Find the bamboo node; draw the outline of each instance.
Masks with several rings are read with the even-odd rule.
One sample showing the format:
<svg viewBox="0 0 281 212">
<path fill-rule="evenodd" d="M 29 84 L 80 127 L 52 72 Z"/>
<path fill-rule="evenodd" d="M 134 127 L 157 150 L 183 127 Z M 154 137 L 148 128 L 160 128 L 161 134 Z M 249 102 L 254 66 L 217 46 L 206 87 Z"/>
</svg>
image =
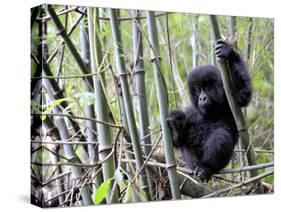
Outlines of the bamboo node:
<svg viewBox="0 0 281 212">
<path fill-rule="evenodd" d="M 100 153 L 108 151 L 111 151 L 112 150 L 112 146 L 100 146 L 99 150 L 99 154 Z"/>
<path fill-rule="evenodd" d="M 133 71 L 133 75 L 139 73 L 145 73 L 145 72 L 144 68 L 134 68 Z"/>
<path fill-rule="evenodd" d="M 157 61 L 161 61 L 161 57 L 159 56 L 157 56 L 153 58 L 149 61 L 153 62 Z"/>
<path fill-rule="evenodd" d="M 166 164 L 166 169 L 170 169 L 176 167 L 176 164 Z"/>
<path fill-rule="evenodd" d="M 61 36 L 62 34 L 66 33 L 66 29 L 64 28 L 60 29 L 59 28 L 56 32 L 56 34 Z"/>
<path fill-rule="evenodd" d="M 243 126 L 245 127 L 240 127 L 238 130 L 239 133 L 246 131 L 248 128 L 247 126 Z"/>
<path fill-rule="evenodd" d="M 129 75 L 129 73 L 128 72 L 125 72 L 117 74 L 120 76 L 118 77 L 125 76 Z"/>
</svg>

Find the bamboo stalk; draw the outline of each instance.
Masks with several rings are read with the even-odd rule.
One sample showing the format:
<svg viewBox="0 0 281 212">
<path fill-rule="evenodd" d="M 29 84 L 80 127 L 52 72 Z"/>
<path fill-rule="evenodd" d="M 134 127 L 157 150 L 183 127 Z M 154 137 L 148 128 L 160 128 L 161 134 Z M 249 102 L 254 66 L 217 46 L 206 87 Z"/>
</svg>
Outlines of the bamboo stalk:
<svg viewBox="0 0 281 212">
<path fill-rule="evenodd" d="M 97 29 L 99 29 L 98 9 L 94 8 L 88 8 L 88 28 L 89 32 L 90 54 L 91 68 L 94 73 L 98 73 L 98 70 L 101 63 L 102 57 L 101 46 L 100 42 L 98 38 Z M 104 122 L 109 122 L 109 116 L 108 107 L 103 88 L 101 83 L 102 77 L 97 74 L 92 76 L 94 80 L 95 98 L 95 108 L 97 115 L 97 119 L 98 119 Z M 111 131 L 109 126 L 97 123 L 97 129 L 99 145 L 99 152 L 101 160 L 103 160 L 109 155 L 112 150 L 112 142 Z M 104 181 L 113 177 L 114 177 L 115 167 L 113 156 L 111 156 L 106 162 L 102 164 L 102 166 Z M 108 193 L 107 197 L 106 199 L 108 203 L 118 203 L 118 194 L 116 190 L 112 191 L 112 184 L 111 186 L 112 193 Z"/>
<path fill-rule="evenodd" d="M 64 179 L 62 178 L 58 178 L 63 172 L 62 173 L 62 168 L 59 164 L 56 168 L 57 169 L 55 174 L 57 178 L 55 181 L 57 189 L 58 189 L 58 193 L 63 193 L 65 191 L 64 188 Z M 60 162 L 60 158 L 56 153 L 56 155 L 50 152 L 49 153 L 50 158 L 53 164 L 54 163 L 58 163 Z M 58 146 L 51 146 L 49 143 L 48 148 L 49 148 L 53 150 L 54 152 L 58 153 Z M 61 195 L 60 197 L 59 195 L 59 203 L 62 204 L 65 200 L 65 195 Z M 47 137 L 47 139 L 52 139 L 49 137 Z"/>
<path fill-rule="evenodd" d="M 235 41 L 236 37 L 236 17 L 234 16 L 230 16 L 230 29 L 229 27 L 230 31 L 230 37 L 232 41 Z M 236 42 L 234 43 L 236 44 Z M 236 47 L 236 45 L 234 46 Z"/>
<path fill-rule="evenodd" d="M 135 11 L 134 17 L 136 18 L 133 22 L 132 21 L 133 33 L 133 44 L 134 60 L 134 64 L 133 71 L 136 87 L 137 98 L 140 124 L 140 137 L 144 137 L 148 134 L 150 133 L 149 128 L 149 120 L 147 106 L 146 95 L 145 78 L 145 74 L 143 56 L 143 50 L 142 35 L 139 29 L 137 24 L 135 23 L 137 20 L 140 25 L 138 18 L 139 14 L 140 16 L 139 11 Z M 151 148 L 152 147 L 148 146 L 144 148 L 144 152 L 146 156 L 151 152 Z M 142 141 L 146 144 L 151 144 L 151 140 L 150 137 L 147 137 Z"/>
<path fill-rule="evenodd" d="M 57 33 L 61 36 L 65 43 L 67 45 L 77 64 L 83 73 L 84 74 L 89 74 L 89 70 L 85 65 L 82 59 L 72 41 L 69 37 L 66 30 L 59 19 L 54 9 L 49 5 L 47 5 L 47 10 L 53 21 L 57 29 Z M 93 92 L 93 79 L 90 77 L 86 77 L 84 78 L 83 78 L 89 89 L 91 89 Z"/>
<path fill-rule="evenodd" d="M 250 16 L 249 21 L 247 32 L 247 41 L 246 56 L 247 62 L 249 62 L 251 54 L 252 38 L 252 31 L 253 21 L 253 17 L 252 19 Z"/>
<path fill-rule="evenodd" d="M 236 35 L 236 17 L 234 16 L 230 16 L 230 23 L 229 28 L 230 34 L 230 38 L 235 48 L 237 48 Z M 243 154 L 242 152 L 238 152 L 238 156 L 237 159 L 239 167 L 240 168 L 242 168 L 244 166 L 243 163 Z M 238 149 L 241 149 L 241 142 L 239 138 L 238 146 L 237 144 Z M 244 176 L 243 173 L 240 173 L 240 179 L 243 180 L 244 180 Z M 234 165 L 234 159 L 232 159 L 231 162 L 231 166 L 233 169 Z M 233 181 L 234 179 L 234 175 L 232 175 Z"/>
<path fill-rule="evenodd" d="M 150 133 L 149 126 L 149 119 L 148 114 L 146 97 L 145 78 L 145 74 L 143 56 L 143 49 L 142 34 L 137 25 L 140 24 L 140 19 L 137 18 L 140 17 L 140 11 L 133 11 L 134 15 L 134 18 L 132 22 L 133 46 L 134 62 L 133 71 L 135 83 L 137 103 L 137 106 L 139 114 L 140 137 L 143 138 L 144 136 L 143 143 L 148 145 L 143 146 L 144 153 L 147 157 L 151 151 L 151 140 L 150 136 L 145 138 L 145 136 Z M 153 197 L 153 184 L 151 180 L 151 174 L 148 169 L 145 169 L 148 179 L 148 183 L 151 197 Z"/>
<path fill-rule="evenodd" d="M 239 131 L 242 144 L 243 148 L 248 150 L 246 154 L 249 165 L 257 165 L 254 151 L 249 140 L 248 128 L 244 117 L 241 109 L 233 97 L 231 93 L 231 86 L 232 88 L 229 72 L 228 66 L 226 61 L 221 60 L 220 62 L 219 60 L 221 74 L 226 95 L 232 112 L 236 123 L 237 129 Z M 210 18 L 215 40 L 217 40 L 221 38 L 218 24 L 216 16 L 212 15 L 211 14 Z M 254 177 L 258 175 L 258 173 L 255 169 L 250 171 L 250 177 Z"/>
<path fill-rule="evenodd" d="M 146 95 L 145 78 L 145 74 L 143 56 L 143 49 L 142 34 L 138 26 L 140 24 L 140 20 L 137 18 L 141 15 L 139 11 L 134 11 L 134 18 L 136 18 L 132 21 L 133 35 L 133 43 L 134 61 L 134 65 L 133 70 L 136 88 L 136 92 L 137 104 L 139 114 L 140 138 L 146 137 L 143 141 L 144 144 L 150 144 L 144 146 L 144 153 L 147 157 L 150 154 L 151 150 L 151 136 L 145 137 L 145 136 L 150 133 L 149 128 L 149 119 L 147 107 Z M 151 174 L 147 168 L 146 173 L 148 177 L 148 182 L 151 196 L 153 196 L 153 187 L 151 179 Z"/>
<path fill-rule="evenodd" d="M 65 44 L 64 40 L 61 40 L 61 41 L 57 46 L 55 50 L 53 50 L 53 51 L 50 55 L 47 60 L 47 63 L 51 63 L 54 58 L 57 54 L 60 47 Z M 76 28 L 77 26 L 80 22 L 84 16 L 85 15 L 80 15 L 76 21 L 70 28 L 67 32 L 67 35 L 70 36 L 71 36 L 71 35 Z"/>
<path fill-rule="evenodd" d="M 197 15 L 193 17 L 192 22 L 192 43 L 191 41 L 192 47 L 192 64 L 193 68 L 196 68 L 199 64 L 199 60 L 198 43 L 198 17 Z"/>
<path fill-rule="evenodd" d="M 121 87 L 123 96 L 127 122 L 135 156 L 137 161 L 137 169 L 141 168 L 144 162 L 142 155 L 142 151 L 139 142 L 139 138 L 134 115 L 132 102 L 128 83 L 128 79 L 123 56 L 122 47 L 121 36 L 118 23 L 117 16 L 118 11 L 114 9 L 110 9 L 110 19 L 112 32 L 114 43 L 115 55 L 117 72 L 120 78 Z M 140 179 L 142 187 L 146 195 L 148 202 L 151 198 L 147 181 L 146 175 L 143 170 L 140 174 Z"/>
<path fill-rule="evenodd" d="M 96 122 L 93 122 L 87 119 L 86 123 L 86 127 L 88 154 L 90 162 L 90 164 L 95 164 L 97 163 L 99 159 L 98 150 L 98 145 L 89 143 L 89 142 L 98 140 L 97 139 L 97 135 L 93 132 L 96 132 Z M 84 63 L 88 70 L 91 70 L 89 66 L 90 66 L 89 62 L 90 60 L 89 39 L 87 19 L 84 19 L 84 21 L 80 26 L 80 38 L 81 52 L 81 56 L 84 62 Z M 95 109 L 94 104 L 87 104 L 86 102 L 85 109 L 85 116 L 93 119 L 95 118 Z M 94 179 L 94 181 L 92 185 L 93 192 L 95 192 L 98 187 L 102 184 L 103 178 L 100 172 Z M 91 175 L 93 176 L 96 174 L 94 170 Z M 87 87 L 86 85 L 86 90 L 90 90 Z M 94 71 L 92 68 L 92 72 Z"/>
<path fill-rule="evenodd" d="M 170 38 L 169 21 L 168 13 L 167 12 L 165 16 L 166 26 L 166 31 L 168 47 L 169 62 L 170 70 L 170 79 L 172 83 L 173 98 L 175 107 L 177 108 L 178 107 L 176 95 L 175 82 L 174 76 L 173 63 L 171 47 Z"/>
<path fill-rule="evenodd" d="M 163 76 L 161 72 L 160 61 L 158 37 L 157 36 L 157 30 L 154 12 L 148 10 L 147 15 L 148 33 L 151 46 L 151 53 L 154 72 L 155 82 L 156 80 L 157 98 L 159 103 L 160 117 L 160 121 L 162 129 L 163 134 L 163 138 L 164 150 L 166 161 L 168 173 L 172 194 L 172 199 L 180 199 L 180 193 L 179 186 L 177 178 L 176 169 L 176 163 L 174 154 L 173 149 L 171 134 L 170 130 L 167 123 L 168 109 L 168 99 L 167 92 L 165 88 L 165 84 Z"/>
</svg>

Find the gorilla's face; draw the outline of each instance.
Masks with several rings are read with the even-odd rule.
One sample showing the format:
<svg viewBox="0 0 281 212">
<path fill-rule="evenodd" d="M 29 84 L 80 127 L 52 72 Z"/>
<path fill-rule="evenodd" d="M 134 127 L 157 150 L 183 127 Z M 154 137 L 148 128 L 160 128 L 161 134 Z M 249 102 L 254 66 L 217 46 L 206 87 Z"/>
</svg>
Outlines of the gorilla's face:
<svg viewBox="0 0 281 212">
<path fill-rule="evenodd" d="M 219 112 L 220 108 L 224 107 L 227 102 L 226 99 L 221 78 L 219 71 L 213 66 L 200 66 L 193 70 L 190 75 L 188 83 L 189 87 L 190 94 L 191 100 L 195 107 L 199 110 L 201 114 L 206 115 L 210 115 L 215 114 Z"/>
<path fill-rule="evenodd" d="M 198 99 L 197 104 L 199 109 L 201 113 L 205 114 L 211 109 L 212 103 L 211 99 L 207 93 L 203 88 L 197 88 L 201 90 L 199 95 L 197 99 Z"/>
</svg>

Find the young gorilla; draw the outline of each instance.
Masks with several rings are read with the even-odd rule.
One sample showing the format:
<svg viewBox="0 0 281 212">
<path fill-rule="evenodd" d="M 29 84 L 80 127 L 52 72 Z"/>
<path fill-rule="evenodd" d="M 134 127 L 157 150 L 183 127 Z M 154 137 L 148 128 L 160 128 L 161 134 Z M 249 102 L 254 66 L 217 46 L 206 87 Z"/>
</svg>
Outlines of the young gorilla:
<svg viewBox="0 0 281 212">
<path fill-rule="evenodd" d="M 181 148 L 183 158 L 187 166 L 194 171 L 201 181 L 208 181 L 212 174 L 216 173 L 227 165 L 232 155 L 234 147 L 238 140 L 238 133 L 234 119 L 225 94 L 221 77 L 219 70 L 215 66 L 208 65 L 195 68 L 189 75 L 188 84 L 192 105 L 183 109 L 174 110 L 169 113 L 168 120 L 172 133 L 174 146 Z M 216 44 L 215 51 L 217 59 L 224 59 L 228 62 L 233 87 L 232 94 L 240 107 L 247 106 L 250 101 L 252 92 L 251 82 L 248 71 L 243 60 L 237 52 L 224 40 L 218 40 Z"/>
</svg>

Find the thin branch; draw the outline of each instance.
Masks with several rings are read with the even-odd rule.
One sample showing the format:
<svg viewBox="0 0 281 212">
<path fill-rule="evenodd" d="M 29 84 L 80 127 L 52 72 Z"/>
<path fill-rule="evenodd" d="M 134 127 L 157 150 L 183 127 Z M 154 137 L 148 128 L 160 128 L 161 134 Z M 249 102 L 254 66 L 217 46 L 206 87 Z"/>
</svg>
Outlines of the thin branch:
<svg viewBox="0 0 281 212">
<path fill-rule="evenodd" d="M 273 170 L 268 172 L 267 172 L 248 179 L 249 180 L 242 181 L 241 183 L 237 184 L 234 185 L 227 188 L 222 189 L 214 192 L 202 197 L 203 198 L 207 198 L 215 196 L 219 196 L 218 195 L 229 191 L 236 188 L 239 188 L 246 185 L 260 180 L 261 179 L 271 175 L 275 172 Z"/>
<path fill-rule="evenodd" d="M 225 169 L 221 170 L 218 174 L 222 174 L 235 173 L 244 172 L 250 170 L 254 170 L 261 169 L 269 167 L 271 167 L 275 164 L 271 163 L 265 163 L 267 164 L 262 164 L 250 166 L 245 167 L 241 169 Z M 148 161 L 146 164 L 149 166 L 153 166 L 162 168 L 166 169 L 167 167 L 167 165 L 163 163 L 152 161 Z M 193 172 L 191 169 L 182 167 L 177 167 L 177 171 L 181 171 L 181 172 L 189 174 L 193 174 Z M 123 159 L 122 158 L 122 162 L 127 163 L 132 162 L 130 163 L 135 163 L 135 160 Z"/>
<path fill-rule="evenodd" d="M 60 16 L 71 12 L 74 11 L 78 10 L 79 6 L 74 6 L 76 7 L 72 7 L 68 9 L 66 9 L 62 11 L 57 13 L 58 16 Z M 39 18 L 36 19 L 42 21 L 47 21 L 51 19 L 51 16 L 50 15 L 46 15 L 46 16 Z"/>
<path fill-rule="evenodd" d="M 40 115 L 53 116 L 57 116 L 66 117 L 70 119 L 78 119 L 91 121 L 102 124 L 107 125 L 111 127 L 118 128 L 123 128 L 123 126 L 119 125 L 115 125 L 110 123 L 101 121 L 96 119 L 84 117 L 79 116 L 75 116 L 67 114 L 59 113 L 33 113 L 30 115 L 38 115 L 42 116 Z"/>
<path fill-rule="evenodd" d="M 142 20 L 142 19 L 146 19 L 148 17 L 144 16 L 139 16 L 141 17 L 133 18 L 135 17 L 130 17 L 118 18 L 118 21 L 133 21 L 133 19 Z M 155 15 L 155 17 L 159 17 L 163 16 L 167 14 L 171 14 L 174 12 L 164 12 L 166 13 L 162 13 Z M 110 18 L 108 17 L 99 17 L 100 20 L 106 21 L 110 21 Z"/>
</svg>

